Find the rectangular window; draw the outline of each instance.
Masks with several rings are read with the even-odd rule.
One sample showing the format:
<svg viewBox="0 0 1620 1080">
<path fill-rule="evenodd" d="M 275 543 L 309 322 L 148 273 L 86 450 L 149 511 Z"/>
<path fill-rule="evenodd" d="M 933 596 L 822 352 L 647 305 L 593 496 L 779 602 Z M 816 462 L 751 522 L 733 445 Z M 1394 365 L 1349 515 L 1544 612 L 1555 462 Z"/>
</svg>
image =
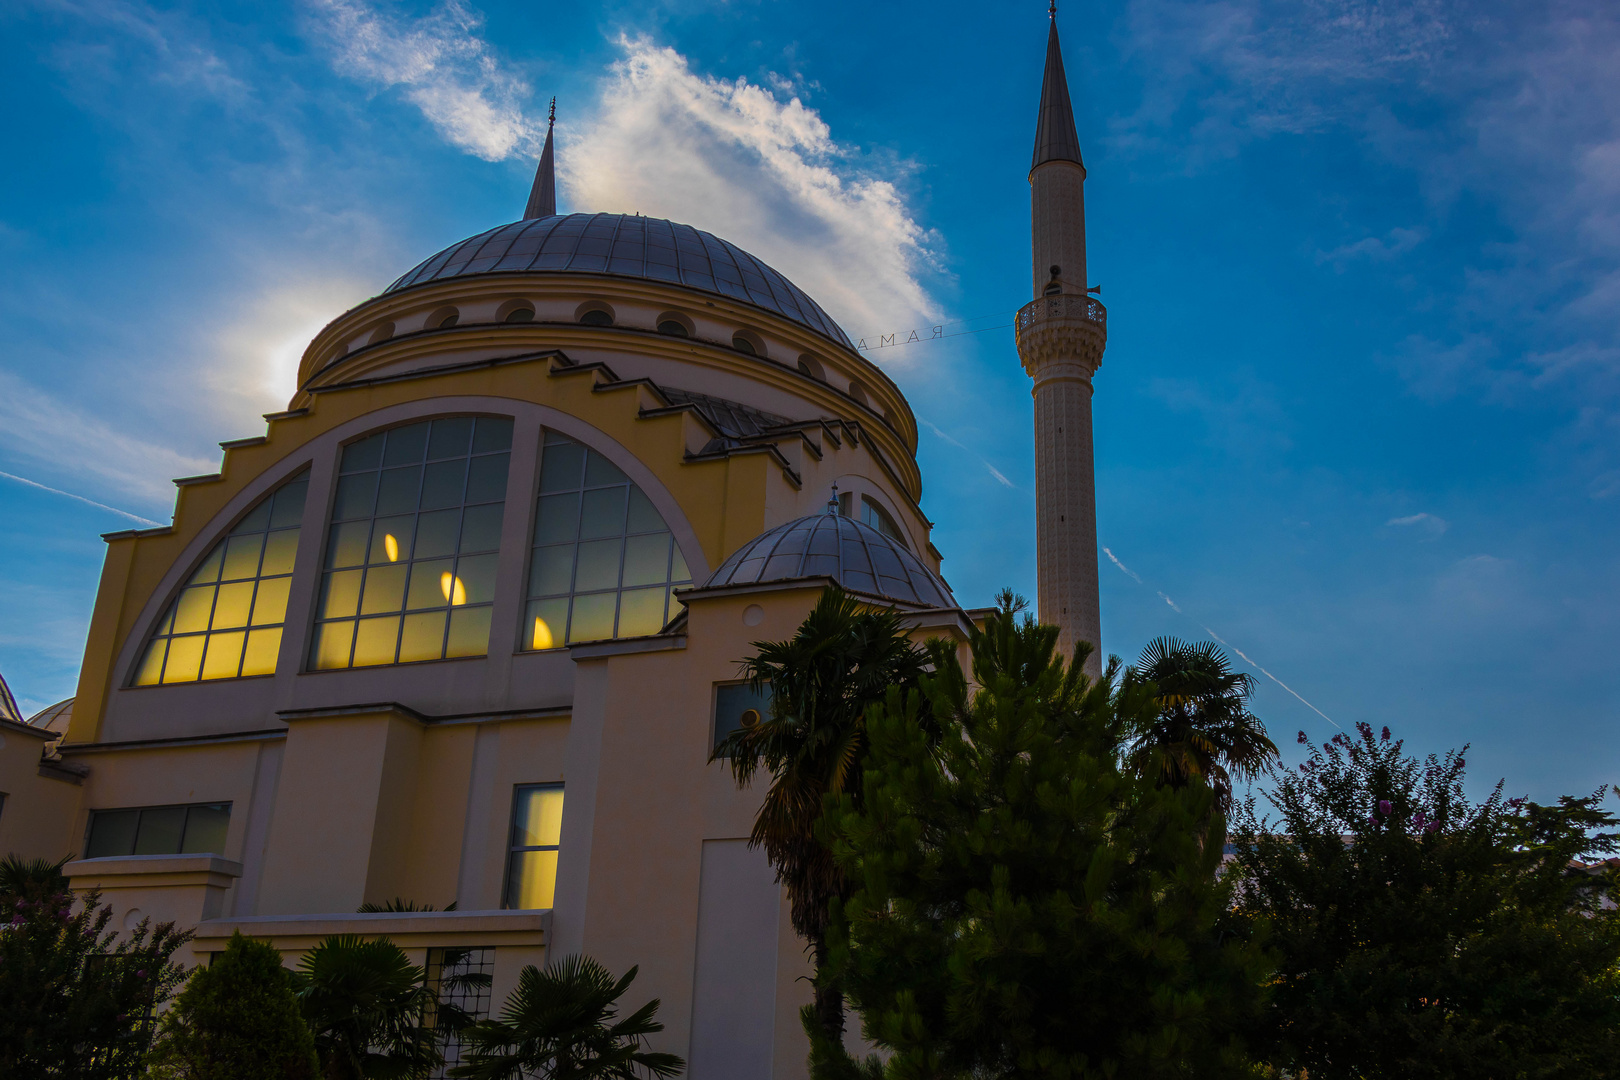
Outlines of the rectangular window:
<svg viewBox="0 0 1620 1080">
<path fill-rule="evenodd" d="M 85 858 L 138 855 L 223 854 L 228 830 L 231 802 L 91 811 Z"/>
<path fill-rule="evenodd" d="M 771 704 L 770 684 L 766 683 L 757 693 L 748 682 L 716 684 L 713 730 L 713 748 L 718 749 L 723 740 L 740 729 L 753 727 L 769 715 Z"/>
<path fill-rule="evenodd" d="M 553 906 L 558 860 L 564 791 L 561 784 L 521 785 L 515 788 L 504 906 L 509 909 L 545 909 Z"/>
</svg>

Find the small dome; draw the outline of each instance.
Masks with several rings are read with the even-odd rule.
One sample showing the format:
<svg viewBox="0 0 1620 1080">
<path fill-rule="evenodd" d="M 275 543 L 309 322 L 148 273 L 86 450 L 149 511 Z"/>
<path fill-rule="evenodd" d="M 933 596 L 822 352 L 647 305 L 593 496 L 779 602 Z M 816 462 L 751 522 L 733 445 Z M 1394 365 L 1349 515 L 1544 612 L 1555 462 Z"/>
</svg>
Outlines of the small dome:
<svg viewBox="0 0 1620 1080">
<path fill-rule="evenodd" d="M 649 279 L 736 299 L 793 320 L 847 348 L 854 347 L 843 331 L 812 298 L 764 262 L 713 234 L 666 220 L 633 215 L 601 213 L 560 215 L 527 219 L 492 229 L 440 251 L 395 281 L 384 293 L 397 292 L 417 285 L 479 274 L 583 273 Z"/>
<path fill-rule="evenodd" d="M 957 608 L 947 585 L 899 543 L 848 516 L 824 513 L 794 520 L 763 533 L 733 553 L 707 581 L 705 587 L 785 581 L 815 577 L 830 577 L 845 589 L 923 608 Z"/>
<path fill-rule="evenodd" d="M 70 697 L 43 709 L 25 721 L 30 726 L 65 734 L 72 717 L 75 698 Z"/>
</svg>

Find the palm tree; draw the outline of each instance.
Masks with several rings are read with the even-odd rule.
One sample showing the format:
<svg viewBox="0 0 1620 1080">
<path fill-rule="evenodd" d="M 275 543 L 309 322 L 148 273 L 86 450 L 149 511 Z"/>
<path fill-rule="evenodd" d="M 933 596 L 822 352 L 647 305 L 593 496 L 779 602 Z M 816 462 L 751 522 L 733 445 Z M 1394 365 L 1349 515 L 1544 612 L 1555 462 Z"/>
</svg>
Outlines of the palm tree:
<svg viewBox="0 0 1620 1080">
<path fill-rule="evenodd" d="M 312 1031 L 325 1080 L 417 1080 L 442 1063 L 435 1033 L 426 1021 L 438 1005 L 436 993 L 426 983 L 425 970 L 412 964 L 401 949 L 386 939 L 366 941 L 355 935 L 330 936 L 305 955 L 299 964 L 299 998 Z"/>
<path fill-rule="evenodd" d="M 772 698 L 770 716 L 723 739 L 710 759 L 728 757 L 738 787 L 746 787 L 762 767 L 772 779 L 751 831 L 750 846 L 763 847 L 789 897 L 791 925 L 810 945 L 818 975 L 815 985 L 815 1018 L 831 1045 L 841 1047 L 844 1024 L 843 994 L 822 975 L 828 956 L 826 938 L 830 901 L 847 895 L 846 879 L 815 832 L 828 793 L 861 797 L 862 765 L 866 751 L 865 712 L 893 686 L 915 687 L 928 662 L 927 653 L 910 640 L 895 611 L 869 609 L 835 585 L 827 588 L 791 640 L 753 642 L 756 654 L 741 665 L 757 692 L 769 684 Z"/>
<path fill-rule="evenodd" d="M 653 999 L 629 1016 L 618 1020 L 618 1001 L 638 973 L 634 966 L 619 980 L 597 961 L 573 954 L 541 970 L 531 965 L 522 970 L 517 987 L 504 1004 L 500 1018 L 481 1021 L 462 1032 L 465 1062 L 449 1070 L 448 1076 L 473 1080 L 519 1080 L 531 1076 L 557 1080 L 635 1080 L 638 1076 L 673 1077 L 684 1071 L 685 1062 L 674 1054 L 645 1051 L 644 1039 L 664 1029 L 654 1018 L 661 1001 Z"/>
<path fill-rule="evenodd" d="M 1164 636 L 1148 643 L 1126 679 L 1156 685 L 1158 709 L 1152 719 L 1142 725 L 1127 755 L 1142 776 L 1156 776 L 1159 783 L 1180 788 L 1198 777 L 1208 782 L 1216 794 L 1216 809 L 1224 818 L 1231 810 L 1234 780 L 1249 780 L 1280 755 L 1260 720 L 1247 709 L 1255 684 L 1248 673 L 1233 671 L 1226 653 L 1212 642 L 1189 643 Z"/>
</svg>

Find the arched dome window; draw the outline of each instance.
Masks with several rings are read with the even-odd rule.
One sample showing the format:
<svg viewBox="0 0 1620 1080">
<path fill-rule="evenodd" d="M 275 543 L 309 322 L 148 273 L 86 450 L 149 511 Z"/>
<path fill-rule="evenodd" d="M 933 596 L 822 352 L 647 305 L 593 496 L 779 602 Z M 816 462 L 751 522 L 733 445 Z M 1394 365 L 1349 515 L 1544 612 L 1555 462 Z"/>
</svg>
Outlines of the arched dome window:
<svg viewBox="0 0 1620 1080">
<path fill-rule="evenodd" d="M 311 667 L 324 670 L 486 655 L 512 436 L 511 418 L 449 417 L 392 428 L 345 447 L 329 530 Z"/>
<path fill-rule="evenodd" d="M 662 314 L 658 317 L 656 328 L 658 333 L 679 338 L 690 338 L 694 336 L 695 330 L 691 320 L 683 314 L 671 311 Z"/>
<path fill-rule="evenodd" d="M 526 300 L 513 300 L 501 305 L 497 312 L 498 320 L 505 324 L 517 324 L 534 322 L 536 313 L 533 304 Z"/>
<path fill-rule="evenodd" d="M 149 642 L 133 682 L 136 687 L 273 674 L 277 661 L 308 482 L 306 472 L 258 502 L 208 554 L 168 609 Z"/>
<path fill-rule="evenodd" d="M 670 590 L 691 583 L 687 565 L 664 519 L 643 492 L 616 466 L 599 453 L 550 430 L 544 443 L 523 647 L 533 650 L 560 647 L 566 643 L 654 634 L 680 609 Z"/>
</svg>

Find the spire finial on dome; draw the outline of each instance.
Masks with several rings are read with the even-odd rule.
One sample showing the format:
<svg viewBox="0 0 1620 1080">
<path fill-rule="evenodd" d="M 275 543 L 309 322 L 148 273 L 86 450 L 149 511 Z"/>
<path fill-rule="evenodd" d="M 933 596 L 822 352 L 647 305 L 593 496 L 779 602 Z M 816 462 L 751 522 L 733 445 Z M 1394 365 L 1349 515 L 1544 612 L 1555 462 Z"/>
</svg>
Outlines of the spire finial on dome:
<svg viewBox="0 0 1620 1080">
<path fill-rule="evenodd" d="M 523 215 L 525 220 L 554 216 L 556 209 L 553 129 L 554 131 L 556 98 L 552 97 L 548 118 L 548 131 L 538 165 L 528 202 Z"/>
<path fill-rule="evenodd" d="M 1055 21 L 1056 0 L 1050 0 L 1049 13 L 1051 19 L 1033 159 L 1031 170 L 1049 161 L 1067 161 L 1083 165 Z"/>
<path fill-rule="evenodd" d="M 827 513 L 833 515 L 838 515 L 840 508 L 838 487 L 836 480 L 832 485 L 830 498 L 827 504 Z"/>
</svg>

